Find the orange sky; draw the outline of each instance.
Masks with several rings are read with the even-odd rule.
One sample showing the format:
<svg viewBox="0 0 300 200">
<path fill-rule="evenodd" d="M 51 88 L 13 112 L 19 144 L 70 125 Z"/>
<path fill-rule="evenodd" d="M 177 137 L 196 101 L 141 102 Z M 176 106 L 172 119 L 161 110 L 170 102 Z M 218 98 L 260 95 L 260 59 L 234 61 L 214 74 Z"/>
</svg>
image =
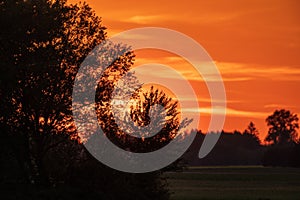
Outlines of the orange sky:
<svg viewBox="0 0 300 200">
<path fill-rule="evenodd" d="M 243 131 L 251 120 L 255 123 L 260 132 L 261 138 L 265 137 L 268 128 L 263 120 L 276 109 L 285 108 L 300 115 L 300 13 L 300 2 L 296 0 L 234 0 L 230 1 L 214 0 L 207 1 L 199 0 L 172 1 L 160 0 L 147 1 L 135 0 L 118 1 L 96 0 L 86 0 L 89 4 L 103 20 L 103 25 L 107 27 L 108 35 L 112 35 L 128 29 L 149 26 L 153 26 L 169 28 L 183 33 L 193 38 L 203 46 L 214 60 L 222 75 L 226 89 L 228 104 L 226 120 L 224 129 L 229 132 L 235 129 Z M 137 52 L 137 62 L 140 64 L 152 61 L 176 66 L 180 64 L 185 65 L 184 61 L 176 60 L 175 56 L 157 51 L 151 52 Z M 209 105 L 207 90 L 203 82 L 189 78 L 193 84 L 198 86 L 199 105 L 205 108 Z M 200 127 L 205 129 L 207 118 L 204 111 L 203 123 Z M 78 2 L 73 0 L 69 2 Z"/>
</svg>

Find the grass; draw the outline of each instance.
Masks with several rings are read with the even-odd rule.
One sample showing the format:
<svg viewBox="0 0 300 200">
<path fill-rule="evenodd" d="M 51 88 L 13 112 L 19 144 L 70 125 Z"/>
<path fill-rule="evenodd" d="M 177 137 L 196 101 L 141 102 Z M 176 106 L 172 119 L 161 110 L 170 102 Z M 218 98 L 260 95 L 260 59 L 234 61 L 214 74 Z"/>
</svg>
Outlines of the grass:
<svg viewBox="0 0 300 200">
<path fill-rule="evenodd" d="M 229 166 L 227 167 L 192 167 L 182 172 L 171 172 L 166 175 L 168 179 L 170 189 L 172 193 L 171 198 L 173 200 L 193 200 L 210 199 L 214 200 L 218 199 L 229 200 L 278 200 L 300 199 L 300 169 L 292 168 L 268 168 L 257 166 L 245 166 L 237 167 Z"/>
</svg>

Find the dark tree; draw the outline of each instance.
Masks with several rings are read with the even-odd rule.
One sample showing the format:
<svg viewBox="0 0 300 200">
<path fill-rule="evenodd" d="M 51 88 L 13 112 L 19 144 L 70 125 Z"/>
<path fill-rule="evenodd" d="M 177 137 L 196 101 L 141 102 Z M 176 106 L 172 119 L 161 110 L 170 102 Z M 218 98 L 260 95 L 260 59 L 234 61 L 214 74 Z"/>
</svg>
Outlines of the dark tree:
<svg viewBox="0 0 300 200">
<path fill-rule="evenodd" d="M 127 199 L 161 199 L 167 197 L 167 193 L 159 178 L 160 172 L 144 175 L 133 175 L 117 172 L 102 165 L 88 154 L 78 139 L 78 134 L 73 124 L 71 104 L 73 83 L 79 66 L 91 50 L 106 39 L 105 27 L 101 25 L 101 20 L 87 4 L 72 5 L 66 4 L 66 0 L 0 0 L 0 25 L 1 29 L 0 38 L 1 43 L 0 50 L 0 102 L 1 108 L 0 117 L 1 139 L 1 153 L 8 152 L 16 157 L 21 174 L 16 180 L 39 187 L 55 187 L 59 184 L 66 184 L 80 188 L 86 188 L 90 191 L 102 191 L 113 199 L 120 199 L 121 195 L 127 192 Z M 129 71 L 134 59 L 133 52 L 127 51 L 122 56 L 115 60 L 102 76 L 98 86 L 99 95 L 95 96 L 105 103 L 110 103 L 111 92 L 114 88 L 115 81 Z M 116 130 L 114 124 L 106 121 L 112 120 L 109 109 L 103 112 L 99 118 L 99 124 L 109 124 L 104 128 L 109 132 Z M 174 107 L 168 115 L 175 114 L 175 108 L 164 95 L 165 107 Z M 165 135 L 171 130 L 175 130 L 178 124 L 175 117 L 172 122 L 177 123 L 165 130 Z M 138 186 L 136 191 L 131 185 Z M 147 113 L 140 113 L 143 117 Z M 7 172 L 1 170 L 2 174 Z"/>
<path fill-rule="evenodd" d="M 161 91 L 152 87 L 148 91 L 136 90 L 132 95 L 132 103 L 128 109 L 128 112 L 123 112 L 123 110 L 117 110 L 124 113 L 120 117 L 119 115 L 121 124 L 116 124 L 115 120 L 116 118 L 111 111 L 111 105 L 100 101 L 97 103 L 98 107 L 98 116 L 101 125 L 107 136 L 117 145 L 133 152 L 148 152 L 157 150 L 168 144 L 176 135 L 180 129 L 186 126 L 190 123 L 190 120 L 184 118 L 180 123 L 179 117 L 178 102 L 169 97 L 162 91 Z M 146 130 L 142 131 L 139 127 L 144 127 L 148 125 L 150 127 Z M 155 135 L 149 137 L 152 131 L 157 131 Z M 99 105 L 109 105 L 109 107 L 102 107 Z M 156 107 L 156 105 L 160 105 L 162 107 Z M 152 116 L 150 112 L 154 112 Z M 155 129 L 161 127 L 157 130 Z"/>
<path fill-rule="evenodd" d="M 250 122 L 247 128 L 247 129 L 244 130 L 243 135 L 251 137 L 256 141 L 257 141 L 258 145 L 260 143 L 259 134 L 259 133 L 253 122 Z"/>
<path fill-rule="evenodd" d="M 70 127 L 72 119 L 71 114 L 71 95 L 73 82 L 80 63 L 95 46 L 105 39 L 105 28 L 101 25 L 101 21 L 87 4 L 75 5 L 67 5 L 66 1 L 32 0 L 25 1 L 21 0 L 3 0 L 0 4 L 1 15 L 0 19 L 1 33 L 1 59 L 0 76 L 1 86 L 0 90 L 2 110 L 1 115 L 1 123 L 6 133 L 13 143 L 20 164 L 28 181 L 32 183 L 47 184 L 49 177 L 45 174 L 44 157 L 50 149 L 65 141 L 69 137 L 76 137 L 75 129 Z M 66 136 L 52 137 L 59 133 Z M 21 141 L 19 145 L 14 145 L 17 141 Z"/>
<path fill-rule="evenodd" d="M 295 130 L 299 128 L 298 119 L 299 121 L 297 114 L 292 114 L 289 110 L 281 109 L 282 110 L 277 110 L 271 115 L 266 119 L 267 124 L 269 128 L 268 134 L 264 141 L 270 142 L 275 145 L 281 144 L 285 144 L 293 142 L 295 142 L 297 138 L 297 130 Z"/>
</svg>

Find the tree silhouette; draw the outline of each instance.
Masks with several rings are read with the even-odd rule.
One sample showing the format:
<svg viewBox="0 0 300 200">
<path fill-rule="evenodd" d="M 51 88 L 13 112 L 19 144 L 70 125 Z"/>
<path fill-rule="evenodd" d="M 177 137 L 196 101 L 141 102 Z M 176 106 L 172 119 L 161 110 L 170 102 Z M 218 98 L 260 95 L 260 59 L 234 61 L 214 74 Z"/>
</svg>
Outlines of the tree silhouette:
<svg viewBox="0 0 300 200">
<path fill-rule="evenodd" d="M 169 97 L 162 91 L 151 86 L 151 88 L 147 91 L 138 90 L 132 94 L 132 103 L 130 104 L 127 113 L 122 107 L 116 111 L 122 114 L 117 116 L 111 112 L 111 104 L 106 104 L 100 101 L 97 104 L 97 112 L 100 123 L 107 136 L 117 145 L 124 149 L 130 150 L 132 152 L 148 152 L 157 150 L 168 144 L 177 134 L 180 130 L 189 124 L 192 120 L 186 119 L 180 120 L 178 108 L 178 102 Z M 116 124 L 116 117 L 119 117 L 118 124 Z M 102 107 L 99 105 L 108 105 L 109 107 L 106 106 Z M 142 128 L 148 126 L 146 130 Z M 161 107 L 157 107 L 158 104 Z"/>
<path fill-rule="evenodd" d="M 247 128 L 247 129 L 244 130 L 243 134 L 246 135 L 250 136 L 251 137 L 256 141 L 258 142 L 256 143 L 260 143 L 259 134 L 259 133 L 253 122 L 250 122 Z"/>
<path fill-rule="evenodd" d="M 87 4 L 68 5 L 65 0 L 0 0 L 0 25 L 1 29 L 0 38 L 1 43 L 0 50 L 0 102 L 1 108 L 0 117 L 1 141 L 6 145 L 1 145 L 0 153 L 12 151 L 18 162 L 21 173 L 20 181 L 32 184 L 36 186 L 53 187 L 59 184 L 66 184 L 80 188 L 85 188 L 89 191 L 96 191 L 100 190 L 109 192 L 108 196 L 118 197 L 125 196 L 124 192 L 128 193 L 124 199 L 131 199 L 135 196 L 140 199 L 159 199 L 166 198 L 167 192 L 160 180 L 160 172 L 151 173 L 146 175 L 134 175 L 117 172 L 104 166 L 94 159 L 84 148 L 79 140 L 77 131 L 73 124 L 72 111 L 72 88 L 79 66 L 91 50 L 106 39 L 105 27 L 101 25 L 101 20 Z M 134 60 L 134 54 L 127 48 L 125 53 L 113 61 L 102 76 L 98 85 L 96 97 L 105 108 L 99 116 L 99 125 L 108 125 L 103 129 L 115 135 L 115 125 L 109 107 L 112 92 L 115 86 L 115 82 L 128 72 Z M 175 108 L 164 95 L 164 105 L 172 108 L 169 114 L 175 114 Z M 114 54 L 124 47 L 116 44 L 109 53 Z M 171 130 L 178 128 L 178 123 L 164 130 L 166 134 Z M 146 183 L 150 183 L 148 187 L 143 187 Z M 147 116 L 144 112 L 139 116 Z M 177 122 L 174 117 L 172 123 Z M 1 171 L 3 175 L 7 171 Z"/>
<path fill-rule="evenodd" d="M 1 59 L 1 87 L 0 91 L 4 108 L 2 114 L 2 124 L 10 137 L 14 137 L 13 141 L 18 140 L 22 141 L 22 145 L 18 147 L 18 152 L 23 152 L 18 158 L 29 182 L 41 184 L 48 182 L 43 168 L 43 159 L 48 150 L 63 142 L 69 137 L 76 137 L 76 130 L 69 126 L 72 120 L 71 114 L 71 96 L 73 81 L 77 72 L 79 65 L 90 51 L 98 44 L 105 39 L 105 28 L 101 25 L 101 21 L 87 4 L 75 5 L 67 5 L 65 1 L 50 1 L 46 0 L 38 1 L 30 1 L 16 0 L 14 1 L 2 1 L 0 5 L 1 13 Z M 54 141 L 52 136 L 58 133 L 66 134 L 66 136 Z"/>
<path fill-rule="evenodd" d="M 268 134 L 265 139 L 265 141 L 270 142 L 275 145 L 282 144 L 286 144 L 291 142 L 295 142 L 297 138 L 297 133 L 296 129 L 299 128 L 298 120 L 299 120 L 296 114 L 291 113 L 289 110 L 281 109 L 282 110 L 277 110 L 271 115 L 266 119 L 267 124 L 270 128 L 269 129 Z"/>
</svg>

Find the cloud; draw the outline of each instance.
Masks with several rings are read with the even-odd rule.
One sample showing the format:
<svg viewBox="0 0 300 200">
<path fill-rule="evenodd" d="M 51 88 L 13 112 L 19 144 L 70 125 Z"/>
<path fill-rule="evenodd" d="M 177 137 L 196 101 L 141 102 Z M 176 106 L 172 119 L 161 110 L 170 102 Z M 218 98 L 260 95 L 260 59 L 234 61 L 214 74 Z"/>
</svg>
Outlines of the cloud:
<svg viewBox="0 0 300 200">
<path fill-rule="evenodd" d="M 246 73 L 242 73 L 238 72 L 237 76 L 233 76 L 237 69 L 233 68 L 231 72 L 227 71 L 223 74 L 222 68 L 219 68 L 219 63 L 215 62 L 208 62 L 198 63 L 197 67 L 202 73 L 201 75 L 190 63 L 186 61 L 182 58 L 178 56 L 168 56 L 164 57 L 155 57 L 151 58 L 147 57 L 142 57 L 144 58 L 137 57 L 137 61 L 136 66 L 147 63 L 160 63 L 168 66 L 172 68 L 182 75 L 185 80 L 196 81 L 222 81 L 227 82 L 248 81 L 253 79 L 252 74 Z M 172 79 L 177 78 L 170 75 L 170 74 L 163 71 L 154 71 L 150 68 L 146 69 L 143 69 L 145 75 L 154 77 L 152 79 L 159 78 Z M 210 70 L 213 68 L 211 67 L 219 69 L 220 74 L 215 70 Z M 231 65 L 226 63 L 226 67 Z M 220 79 L 220 75 L 222 76 L 222 80 Z M 227 70 L 230 68 L 224 68 Z"/>
<path fill-rule="evenodd" d="M 294 107 L 296 106 L 285 105 L 283 104 L 268 104 L 263 107 L 265 108 L 276 108 L 274 109 L 278 108 L 276 109 L 281 108 L 285 108 L 289 107 L 287 108 Z"/>
<path fill-rule="evenodd" d="M 226 107 L 226 116 L 234 116 L 243 117 L 260 118 L 264 118 L 270 113 L 264 112 L 246 111 L 242 110 L 238 110 L 231 108 Z M 212 108 L 210 107 L 202 107 L 200 108 L 183 108 L 181 109 L 185 112 L 192 113 L 214 114 L 219 115 L 223 115 L 224 113 L 224 108 L 219 107 L 215 108 L 212 112 Z"/>
<path fill-rule="evenodd" d="M 211 98 L 197 97 L 197 100 L 195 101 L 202 103 L 212 103 L 212 99 Z M 174 100 L 183 101 L 192 101 L 196 100 L 192 97 L 190 96 L 187 96 L 183 97 L 179 98 L 181 99 L 174 98 Z M 218 99 L 213 99 L 213 102 L 217 103 L 221 103 L 225 101 L 224 100 Z M 233 100 L 226 100 L 227 103 L 238 103 L 241 101 Z"/>
<path fill-rule="evenodd" d="M 179 6 L 179 4 L 172 9 L 168 9 L 170 8 L 169 2 L 165 2 L 163 10 L 159 11 L 159 7 L 151 5 L 148 9 L 149 9 L 147 13 L 141 12 L 141 8 L 136 7 L 133 11 L 133 8 L 119 12 L 112 12 L 106 13 L 106 16 L 110 16 L 111 20 L 122 23 L 144 24 L 151 24 L 156 23 L 160 24 L 168 22 L 170 23 L 199 24 L 207 25 L 216 24 L 223 24 L 227 22 L 231 22 L 235 20 L 239 20 L 241 17 L 253 14 L 262 13 L 271 8 L 260 8 L 256 7 L 249 9 L 250 8 L 241 7 L 237 10 L 215 9 L 217 7 L 213 4 L 204 6 L 203 3 L 199 9 L 199 5 L 194 6 L 191 2 L 184 5 Z M 186 5 L 189 11 L 183 9 Z M 123 20 L 119 17 L 115 16 L 123 16 Z M 158 14 L 156 13 L 169 13 L 167 14 Z M 177 11 L 181 11 L 180 15 Z"/>
<path fill-rule="evenodd" d="M 157 22 L 158 22 L 167 18 L 166 16 L 160 15 L 136 15 L 134 16 L 133 16 L 123 20 L 120 21 L 123 22 L 128 22 L 138 24 L 151 24 Z"/>
<path fill-rule="evenodd" d="M 300 73 L 300 68 L 293 66 L 266 65 L 258 64 L 239 63 L 231 62 L 222 62 L 214 61 L 214 65 L 218 68 L 224 82 L 232 82 L 249 81 L 257 79 L 264 79 L 282 81 L 299 81 Z M 148 63 L 161 63 L 169 66 L 173 68 L 183 75 L 186 79 L 196 81 L 204 81 L 200 74 L 194 69 L 192 65 L 179 56 L 171 56 L 153 57 L 149 56 L 141 58 L 137 57 L 137 65 Z M 204 70 L 205 78 L 211 81 L 217 81 L 220 79 L 214 77 L 214 74 L 209 74 L 210 72 L 209 68 L 213 66 L 212 63 L 199 63 L 198 67 L 201 66 L 201 70 Z M 155 76 L 163 78 L 175 78 L 168 75 L 168 73 L 152 71 L 149 68 L 146 73 L 152 76 Z"/>
<path fill-rule="evenodd" d="M 252 79 L 259 78 L 267 78 L 273 80 L 294 80 L 299 81 L 300 72 L 300 68 L 298 67 L 285 66 L 267 65 L 251 64 L 241 63 L 219 62 L 215 62 L 219 69 L 222 75 L 226 77 L 228 75 L 242 78 L 243 77 L 252 77 Z"/>
</svg>

